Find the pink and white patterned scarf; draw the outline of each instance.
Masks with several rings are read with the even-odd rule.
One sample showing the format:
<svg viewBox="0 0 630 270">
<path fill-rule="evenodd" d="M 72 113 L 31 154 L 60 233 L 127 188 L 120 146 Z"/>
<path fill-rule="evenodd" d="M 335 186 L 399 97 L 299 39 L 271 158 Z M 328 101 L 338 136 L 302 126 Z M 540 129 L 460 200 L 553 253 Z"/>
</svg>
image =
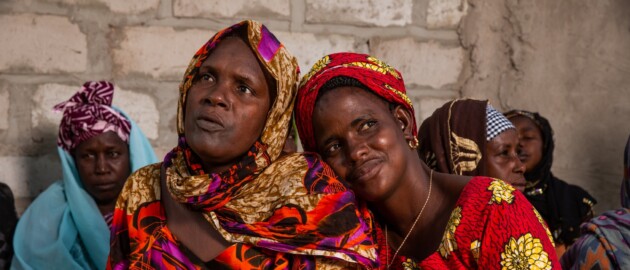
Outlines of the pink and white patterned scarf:
<svg viewBox="0 0 630 270">
<path fill-rule="evenodd" d="M 114 91 L 114 87 L 112 83 L 105 81 L 96 82 L 92 81 L 88 81 L 83 85 L 82 89 L 66 101 L 55 105 L 53 111 L 63 111 L 63 116 L 59 128 L 59 133 L 57 144 L 69 152 L 82 142 L 87 140 L 95 136 L 109 131 L 113 131 L 124 141 L 128 144 L 131 126 L 129 121 L 120 113 L 111 107 Z"/>
</svg>

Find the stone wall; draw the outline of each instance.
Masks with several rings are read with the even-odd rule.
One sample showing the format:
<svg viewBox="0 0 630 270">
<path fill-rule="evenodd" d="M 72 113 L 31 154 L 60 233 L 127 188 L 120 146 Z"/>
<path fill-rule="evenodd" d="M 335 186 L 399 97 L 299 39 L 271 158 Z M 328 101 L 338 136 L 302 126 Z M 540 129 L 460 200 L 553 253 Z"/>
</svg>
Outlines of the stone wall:
<svg viewBox="0 0 630 270">
<path fill-rule="evenodd" d="M 630 82 L 622 73 L 630 70 L 627 49 L 629 44 L 627 5 L 622 1 L 600 1 L 596 3 L 525 1 L 422 0 L 260 0 L 204 1 L 182 0 L 2 0 L 0 4 L 0 165 L 3 169 L 0 180 L 9 183 L 18 198 L 19 209 L 23 209 L 30 200 L 61 175 L 55 145 L 59 115 L 50 112 L 53 105 L 68 98 L 87 80 L 112 80 L 118 88 L 114 103 L 130 114 L 150 139 L 158 155 L 162 156 L 176 143 L 175 120 L 178 83 L 190 58 L 199 47 L 218 30 L 246 18 L 256 19 L 266 24 L 298 59 L 303 73 L 323 54 L 341 51 L 369 52 L 402 71 L 420 122 L 449 99 L 465 96 L 490 99 L 498 108 L 508 109 L 516 107 L 537 110 L 549 116 L 556 129 L 558 140 L 555 170 L 568 181 L 581 184 L 597 195 L 606 207 L 614 205 L 616 196 L 606 196 L 606 192 L 614 192 L 621 176 L 621 150 L 629 126 L 620 115 L 629 113 L 626 87 Z"/>
</svg>

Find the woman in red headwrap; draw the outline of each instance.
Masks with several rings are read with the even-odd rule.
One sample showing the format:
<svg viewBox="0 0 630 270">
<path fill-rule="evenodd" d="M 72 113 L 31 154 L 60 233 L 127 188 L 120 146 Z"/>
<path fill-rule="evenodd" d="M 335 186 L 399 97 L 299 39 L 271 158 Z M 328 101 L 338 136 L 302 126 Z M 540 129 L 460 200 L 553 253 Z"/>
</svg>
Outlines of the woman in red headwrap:
<svg viewBox="0 0 630 270">
<path fill-rule="evenodd" d="M 296 116 L 299 135 L 306 151 L 316 151 L 374 212 L 378 224 L 379 256 L 382 268 L 405 269 L 544 269 L 560 268 L 548 233 L 540 217 L 522 194 L 501 180 L 485 177 L 470 177 L 433 172 L 420 158 L 416 150 L 419 145 L 413 107 L 406 93 L 402 76 L 398 71 L 375 58 L 364 54 L 338 53 L 329 55 L 320 60 L 302 80 L 296 102 Z"/>
</svg>

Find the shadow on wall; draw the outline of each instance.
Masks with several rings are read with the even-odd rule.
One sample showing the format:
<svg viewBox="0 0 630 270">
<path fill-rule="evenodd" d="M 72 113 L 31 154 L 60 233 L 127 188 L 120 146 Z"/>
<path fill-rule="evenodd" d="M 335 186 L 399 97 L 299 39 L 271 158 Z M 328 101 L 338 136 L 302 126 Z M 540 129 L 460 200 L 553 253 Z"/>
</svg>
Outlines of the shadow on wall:
<svg viewBox="0 0 630 270">
<path fill-rule="evenodd" d="M 38 155 L 19 160 L 23 165 L 19 167 L 23 172 L 24 178 L 18 180 L 16 184 L 21 186 L 25 185 L 26 194 L 16 194 L 16 208 L 19 216 L 34 199 L 54 182 L 61 179 L 62 176 L 59 157 L 56 149 L 57 129 L 48 129 L 40 134 L 42 141 L 41 151 L 38 151 Z"/>
</svg>

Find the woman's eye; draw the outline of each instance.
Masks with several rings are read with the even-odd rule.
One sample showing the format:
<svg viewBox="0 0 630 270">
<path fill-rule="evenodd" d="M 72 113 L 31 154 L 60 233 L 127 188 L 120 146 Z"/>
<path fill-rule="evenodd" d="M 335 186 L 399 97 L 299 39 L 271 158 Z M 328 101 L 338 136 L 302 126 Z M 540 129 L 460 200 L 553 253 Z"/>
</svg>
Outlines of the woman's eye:
<svg viewBox="0 0 630 270">
<path fill-rule="evenodd" d="M 215 77 L 208 73 L 204 73 L 206 74 L 202 74 L 201 79 L 205 81 L 211 82 L 211 83 L 215 82 Z"/>
<path fill-rule="evenodd" d="M 246 86 L 242 85 L 243 86 L 239 86 L 238 89 L 241 92 L 247 94 L 253 94 L 253 90 L 250 88 Z"/>
<path fill-rule="evenodd" d="M 328 146 L 325 152 L 326 156 L 330 156 L 334 154 L 338 149 L 339 151 L 340 145 L 336 143 L 334 144 L 330 144 L 332 145 Z"/>
<path fill-rule="evenodd" d="M 376 121 L 372 120 L 368 120 L 370 121 L 367 121 L 361 125 L 359 130 L 362 131 L 366 130 L 370 128 L 375 125 L 376 125 Z"/>
<path fill-rule="evenodd" d="M 119 156 L 121 154 L 118 152 L 110 152 L 109 155 L 110 157 L 115 158 Z"/>
</svg>

